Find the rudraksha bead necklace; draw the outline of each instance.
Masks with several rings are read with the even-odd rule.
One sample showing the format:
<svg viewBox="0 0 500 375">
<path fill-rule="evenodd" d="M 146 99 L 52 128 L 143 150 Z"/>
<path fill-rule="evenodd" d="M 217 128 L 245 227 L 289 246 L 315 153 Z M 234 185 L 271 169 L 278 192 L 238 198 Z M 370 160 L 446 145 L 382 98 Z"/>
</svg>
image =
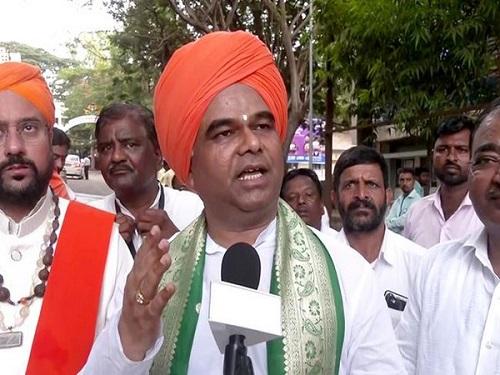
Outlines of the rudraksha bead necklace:
<svg viewBox="0 0 500 375">
<path fill-rule="evenodd" d="M 60 214 L 59 201 L 57 195 L 52 192 L 53 210 L 52 220 L 48 219 L 47 229 L 41 246 L 40 257 L 37 263 L 37 268 L 39 283 L 35 276 L 31 295 L 29 296 L 20 298 L 17 302 L 12 302 L 9 289 L 4 286 L 4 278 L 0 273 L 0 302 L 4 302 L 14 306 L 23 305 L 19 311 L 19 316 L 13 325 L 7 327 L 4 323 L 4 315 L 0 310 L 0 331 L 5 331 L 10 330 L 21 325 L 29 314 L 29 308 L 35 297 L 42 298 L 44 296 L 51 266 L 53 261 L 54 245 L 57 240 L 57 230 L 59 227 L 59 218 Z"/>
</svg>

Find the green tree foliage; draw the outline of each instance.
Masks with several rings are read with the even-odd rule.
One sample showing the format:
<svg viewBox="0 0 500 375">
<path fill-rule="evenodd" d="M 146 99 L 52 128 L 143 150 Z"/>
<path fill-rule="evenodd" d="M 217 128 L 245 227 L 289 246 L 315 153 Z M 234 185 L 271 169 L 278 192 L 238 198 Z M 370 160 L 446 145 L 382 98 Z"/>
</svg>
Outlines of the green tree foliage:
<svg viewBox="0 0 500 375">
<path fill-rule="evenodd" d="M 93 124 L 84 124 L 70 129 L 67 133 L 71 140 L 71 146 L 70 153 L 79 155 L 81 157 L 92 154 L 92 150 L 91 148 L 95 125 Z"/>
<path fill-rule="evenodd" d="M 128 99 L 128 85 L 122 85 L 123 72 L 113 64 L 112 56 L 114 52 L 113 47 L 110 43 L 108 33 L 103 32 L 88 34 L 83 34 L 68 46 L 73 55 L 84 54 L 84 59 L 77 64 L 60 70 L 54 91 L 57 98 L 64 102 L 66 110 L 63 115 L 68 119 L 87 114 L 95 114 L 104 106 L 113 101 Z"/>
<path fill-rule="evenodd" d="M 113 102 L 121 101 L 138 103 L 151 107 L 154 86 L 165 63 L 176 48 L 189 40 L 190 36 L 186 27 L 177 20 L 173 11 L 160 5 L 154 0 L 134 0 L 126 1 L 110 0 L 106 4 L 110 13 L 122 25 L 117 32 L 101 32 L 83 35 L 68 46 L 75 57 L 85 50 L 85 57 L 81 64 L 63 69 L 59 75 L 60 80 L 56 92 L 64 101 L 66 108 L 65 116 L 70 118 L 84 114 L 96 114 L 105 106 Z"/>
<path fill-rule="evenodd" d="M 13 42 L 0 42 L 0 47 L 4 47 L 9 52 L 17 52 L 21 54 L 22 61 L 28 63 L 38 66 L 43 71 L 49 71 L 55 73 L 57 73 L 60 69 L 73 65 L 73 60 L 58 57 L 40 48 L 36 48 L 22 43 L 11 41 Z"/>
<path fill-rule="evenodd" d="M 117 32 L 110 37 L 111 43 L 115 48 L 113 56 L 113 64 L 120 68 L 124 74 L 122 84 L 127 85 L 136 96 L 151 96 L 155 84 L 161 71 L 173 52 L 181 45 L 191 40 L 191 35 L 183 23 L 178 20 L 173 11 L 163 5 L 160 0 L 109 0 L 107 4 L 108 9 L 116 21 L 120 22 L 123 27 L 121 31 Z"/>
<path fill-rule="evenodd" d="M 361 117 L 361 123 L 387 121 L 396 123 L 415 133 L 428 131 L 443 114 L 477 107 L 498 95 L 498 82 L 500 22 L 500 3 L 496 0 L 448 0 L 444 1 L 352 0 L 319 0 L 320 43 L 325 61 L 330 61 L 345 84 L 353 83 L 351 111 Z"/>
</svg>

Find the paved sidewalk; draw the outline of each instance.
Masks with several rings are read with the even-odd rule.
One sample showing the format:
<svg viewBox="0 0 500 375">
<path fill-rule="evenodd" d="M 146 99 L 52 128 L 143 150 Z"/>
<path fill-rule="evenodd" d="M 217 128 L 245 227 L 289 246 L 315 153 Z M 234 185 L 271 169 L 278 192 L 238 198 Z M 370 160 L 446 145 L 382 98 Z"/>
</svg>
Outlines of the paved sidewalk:
<svg viewBox="0 0 500 375">
<path fill-rule="evenodd" d="M 69 178 L 66 181 L 72 190 L 80 196 L 83 196 L 86 201 L 85 196 L 89 199 L 94 198 L 98 198 L 109 194 L 113 191 L 106 185 L 100 171 L 94 170 L 89 170 L 89 180 L 80 179 L 80 180 Z"/>
</svg>

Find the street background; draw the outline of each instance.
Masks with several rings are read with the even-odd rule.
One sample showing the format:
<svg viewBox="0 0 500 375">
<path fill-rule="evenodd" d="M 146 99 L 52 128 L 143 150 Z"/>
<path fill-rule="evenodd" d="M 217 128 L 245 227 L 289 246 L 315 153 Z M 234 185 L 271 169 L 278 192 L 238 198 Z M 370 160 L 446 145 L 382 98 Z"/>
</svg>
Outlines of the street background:
<svg viewBox="0 0 500 375">
<path fill-rule="evenodd" d="M 89 180 L 81 179 L 80 180 L 71 178 L 67 178 L 66 181 L 72 190 L 80 196 L 82 196 L 92 201 L 92 198 L 97 199 L 102 196 L 109 195 L 112 191 L 105 183 L 100 171 L 94 170 L 89 170 Z"/>
</svg>

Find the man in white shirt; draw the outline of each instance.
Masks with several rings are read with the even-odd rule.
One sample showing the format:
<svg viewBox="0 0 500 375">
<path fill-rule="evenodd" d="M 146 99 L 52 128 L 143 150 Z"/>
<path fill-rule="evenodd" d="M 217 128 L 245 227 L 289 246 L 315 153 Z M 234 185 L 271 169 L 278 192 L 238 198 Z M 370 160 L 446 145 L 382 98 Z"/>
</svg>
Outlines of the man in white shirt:
<svg viewBox="0 0 500 375">
<path fill-rule="evenodd" d="M 343 224 L 343 228 L 338 234 L 337 238 L 358 251 L 371 265 L 383 290 L 384 295 L 392 320 L 393 326 L 396 326 L 406 305 L 408 296 L 412 286 L 412 282 L 424 250 L 422 247 L 389 230 L 384 223 L 388 197 L 388 174 L 386 162 L 382 155 L 374 149 L 364 146 L 355 146 L 343 152 L 338 159 L 334 168 L 332 199 L 339 211 Z"/>
<path fill-rule="evenodd" d="M 51 94 L 38 68 L 24 63 L 0 63 L 0 241 L 2 245 L 0 257 L 0 357 L 2 374 L 74 374 L 80 371 L 86 360 L 95 337 L 107 322 L 120 308 L 126 276 L 133 265 L 111 215 L 84 205 L 59 198 L 48 188 L 54 165 L 51 142 L 54 119 L 54 107 Z"/>
<path fill-rule="evenodd" d="M 146 108 L 135 104 L 115 103 L 102 110 L 96 123 L 95 133 L 98 155 L 98 166 L 106 183 L 114 192 L 102 199 L 89 203 L 93 206 L 116 214 L 116 221 L 119 225 L 121 234 L 125 240 L 133 257 L 142 243 L 142 236 L 149 231 L 153 225 L 159 225 L 163 238 L 169 238 L 179 230 L 183 229 L 197 217 L 203 209 L 203 204 L 196 194 L 185 191 L 178 191 L 161 185 L 156 178 L 157 172 L 162 167 L 162 159 L 157 139 L 152 112 Z"/>
<path fill-rule="evenodd" d="M 423 259 L 410 295 L 409 304 L 397 329 L 399 344 L 409 374 L 424 374 L 487 375 L 499 373 L 500 365 L 500 160 L 500 101 L 485 113 L 475 136 L 472 149 L 472 161 L 469 174 L 469 190 L 472 203 L 484 227 L 464 238 L 437 245 L 431 249 Z"/>
<path fill-rule="evenodd" d="M 91 161 L 89 157 L 87 156 L 85 156 L 82 161 L 84 169 L 84 177 L 87 181 L 89 178 L 89 172 L 91 164 Z"/>
<path fill-rule="evenodd" d="M 436 132 L 433 154 L 433 166 L 435 174 L 440 182 L 440 187 L 436 192 L 427 196 L 420 200 L 411 207 L 407 215 L 403 236 L 426 248 L 430 247 L 441 242 L 460 238 L 481 228 L 482 224 L 476 214 L 468 195 L 467 177 L 470 160 L 470 151 L 474 127 L 473 121 L 465 116 L 446 119 L 438 128 Z"/>
<path fill-rule="evenodd" d="M 418 194 L 415 185 L 415 181 L 414 170 L 411 168 L 402 168 L 398 170 L 398 176 L 399 186 L 402 192 L 402 193 L 392 204 L 386 219 L 386 226 L 392 231 L 399 234 L 403 231 L 408 211 L 412 205 L 421 199 L 421 195 Z"/>
<path fill-rule="evenodd" d="M 308 225 L 328 235 L 335 235 L 337 232 L 329 226 L 329 221 L 323 222 L 324 208 L 322 197 L 322 190 L 321 183 L 316 173 L 312 170 L 305 168 L 300 168 L 288 171 L 283 180 L 280 195 L 294 210 L 304 221 Z"/>
<path fill-rule="evenodd" d="M 228 247 L 237 242 L 246 242 L 256 247 L 262 262 L 259 289 L 266 293 L 270 291 L 281 296 L 284 340 L 280 339 L 250 347 L 249 352 L 257 374 L 276 373 L 287 373 L 404 374 L 388 314 L 369 265 L 354 250 L 308 227 L 279 197 L 284 168 L 282 145 L 286 137 L 287 115 L 286 89 L 269 50 L 259 39 L 245 32 L 213 32 L 174 52 L 157 85 L 154 99 L 157 132 L 163 154 L 180 179 L 198 192 L 205 205 L 204 215 L 177 236 L 168 249 L 162 241 L 159 245 L 161 251 L 139 251 L 126 287 L 122 313 L 117 323 L 110 325 L 98 339 L 88 365 L 96 373 L 115 374 L 127 373 L 130 360 L 139 361 L 149 357 L 145 350 L 161 347 L 152 369 L 152 374 L 222 374 L 223 359 L 208 324 L 209 285 L 211 281 L 219 281 L 222 257 Z M 145 244 L 155 246 L 159 239 L 154 233 L 146 236 Z M 164 345 L 157 335 L 163 319 Z M 110 358 L 100 362 L 99 355 Z"/>
</svg>

